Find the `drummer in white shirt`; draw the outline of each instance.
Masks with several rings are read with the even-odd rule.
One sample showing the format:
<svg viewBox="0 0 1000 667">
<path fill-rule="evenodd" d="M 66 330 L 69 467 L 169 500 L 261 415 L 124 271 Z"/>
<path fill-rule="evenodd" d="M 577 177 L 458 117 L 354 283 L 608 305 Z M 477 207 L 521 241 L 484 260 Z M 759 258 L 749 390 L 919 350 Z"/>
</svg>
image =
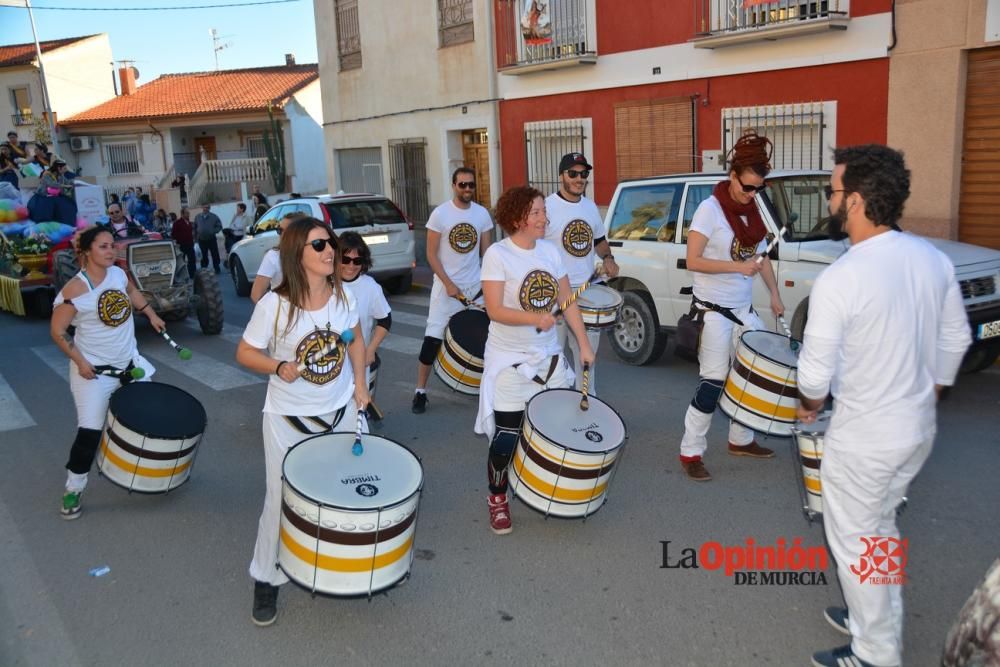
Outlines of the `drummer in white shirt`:
<svg viewBox="0 0 1000 667">
<path fill-rule="evenodd" d="M 258 303 L 268 291 L 273 291 L 283 281 L 278 244 L 264 254 L 253 283 L 250 296 L 251 300 L 254 304 Z M 292 221 L 308 217 L 302 211 L 296 211 L 286 215 L 280 220 L 276 230 L 279 242 L 282 233 Z"/>
<path fill-rule="evenodd" d="M 595 270 L 596 258 L 600 258 L 602 274 L 611 278 L 617 277 L 619 270 L 607 241 L 603 220 L 595 203 L 585 195 L 589 177 L 593 168 L 582 153 L 568 153 L 561 158 L 559 166 L 559 189 L 545 199 L 545 206 L 549 221 L 544 238 L 557 247 L 568 275 L 571 290 L 575 290 L 590 279 Z M 565 320 L 560 320 L 557 326 L 557 333 L 561 347 L 572 356 L 578 390 L 582 387 L 582 367 L 579 350 L 574 337 L 569 335 Z M 587 338 L 595 355 L 602 335 L 600 330 L 587 330 Z M 587 393 L 596 396 L 596 377 L 592 370 Z"/>
<path fill-rule="evenodd" d="M 411 408 L 414 414 L 425 413 L 427 404 L 426 386 L 434 360 L 442 343 L 450 318 L 465 307 L 459 297 L 473 302 L 480 296 L 480 259 L 492 242 L 493 222 L 488 211 L 473 200 L 476 187 L 475 171 L 467 167 L 460 167 L 452 173 L 453 198 L 435 208 L 428 220 L 426 245 L 427 261 L 434 274 L 424 341 L 418 358 L 418 376 Z"/>
<path fill-rule="evenodd" d="M 850 239 L 851 248 L 818 276 L 812 290 L 803 346 L 798 363 L 799 420 L 812 424 L 830 393 L 835 397 L 832 417 L 825 436 L 821 476 L 825 532 L 848 608 L 831 607 L 824 612 L 829 623 L 852 638 L 851 644 L 813 655 L 813 666 L 901 665 L 903 612 L 901 584 L 866 581 L 850 568 L 864 568 L 865 540 L 896 545 L 900 535 L 895 520 L 897 507 L 929 455 L 936 431 L 936 401 L 942 387 L 952 385 L 972 337 L 953 266 L 946 256 L 924 239 L 900 232 L 897 224 L 909 193 L 910 176 L 901 153 L 879 144 L 837 149 L 834 153 L 835 168 L 826 191 L 833 223 L 831 236 L 842 228 Z"/>
</svg>

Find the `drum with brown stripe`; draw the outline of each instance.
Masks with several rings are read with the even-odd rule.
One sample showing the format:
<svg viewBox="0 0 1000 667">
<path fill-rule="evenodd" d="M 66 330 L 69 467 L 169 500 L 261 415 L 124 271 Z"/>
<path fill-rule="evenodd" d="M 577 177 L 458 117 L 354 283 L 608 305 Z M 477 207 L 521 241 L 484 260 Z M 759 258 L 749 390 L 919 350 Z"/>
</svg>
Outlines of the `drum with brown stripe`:
<svg viewBox="0 0 1000 667">
<path fill-rule="evenodd" d="M 411 451 L 394 441 L 372 434 L 362 434 L 363 455 L 352 455 L 355 433 L 330 433 L 307 438 L 290 449 L 284 459 L 278 564 L 291 580 L 314 593 L 347 597 L 371 595 L 396 585 L 410 575 L 417 514 L 423 480 L 422 464 Z"/>
<path fill-rule="evenodd" d="M 446 384 L 461 393 L 478 396 L 484 365 L 483 361 L 490 320 L 485 311 L 474 308 L 469 308 L 455 314 L 450 320 L 433 366 L 436 374 Z"/>
<path fill-rule="evenodd" d="M 801 489 L 803 493 L 803 510 L 807 516 L 821 515 L 823 510 L 820 470 L 823 453 L 824 436 L 829 426 L 829 422 L 832 412 L 826 411 L 817 416 L 815 422 L 808 424 L 798 423 L 792 427 L 792 431 L 801 465 Z"/>
<path fill-rule="evenodd" d="M 545 514 L 565 518 L 585 518 L 599 509 L 606 501 L 610 484 L 627 440 L 626 426 L 618 412 L 605 402 L 595 397 L 589 397 L 589 409 L 585 411 L 580 408 L 581 393 L 567 387 L 539 392 L 527 403 L 521 434 L 509 469 L 510 485 L 515 495 L 528 506 Z"/>
<path fill-rule="evenodd" d="M 620 292 L 604 285 L 591 285 L 582 293 L 576 302 L 585 326 L 591 329 L 602 329 L 614 326 L 618 321 L 623 304 L 623 298 Z"/>
<path fill-rule="evenodd" d="M 197 448 L 206 426 L 206 413 L 199 401 L 185 391 L 167 384 L 151 382 L 129 383 L 115 391 L 111 397 L 105 426 L 96 460 L 99 472 L 115 484 L 132 491 L 155 494 L 164 493 L 181 485 L 189 479 Z"/>
<path fill-rule="evenodd" d="M 733 420 L 760 433 L 781 437 L 791 437 L 791 426 L 795 423 L 798 399 L 796 374 L 798 355 L 791 349 L 788 338 L 768 331 L 749 331 L 742 334 L 736 350 L 736 355 L 719 401 L 719 408 Z"/>
</svg>

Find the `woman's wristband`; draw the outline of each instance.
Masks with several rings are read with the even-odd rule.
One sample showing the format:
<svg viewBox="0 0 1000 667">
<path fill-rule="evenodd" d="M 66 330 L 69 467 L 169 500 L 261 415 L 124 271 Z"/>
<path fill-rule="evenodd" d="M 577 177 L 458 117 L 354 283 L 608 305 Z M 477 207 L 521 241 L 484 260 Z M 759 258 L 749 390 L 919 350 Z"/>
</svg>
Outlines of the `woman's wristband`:
<svg viewBox="0 0 1000 667">
<path fill-rule="evenodd" d="M 136 309 L 138 312 L 142 312 L 147 308 L 149 307 L 148 301 L 147 303 L 142 306 L 143 307 L 139 307 Z"/>
<path fill-rule="evenodd" d="M 283 365 L 287 363 L 287 361 L 280 361 L 273 372 L 273 374 L 278 375 L 280 375 L 280 370 Z"/>
</svg>

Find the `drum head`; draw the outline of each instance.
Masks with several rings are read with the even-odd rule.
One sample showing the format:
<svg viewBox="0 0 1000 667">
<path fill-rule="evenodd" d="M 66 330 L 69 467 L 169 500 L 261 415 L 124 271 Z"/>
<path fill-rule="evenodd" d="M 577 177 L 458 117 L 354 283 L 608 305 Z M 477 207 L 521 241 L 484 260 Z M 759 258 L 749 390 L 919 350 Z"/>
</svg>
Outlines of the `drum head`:
<svg viewBox="0 0 1000 667">
<path fill-rule="evenodd" d="M 624 422 L 613 408 L 596 397 L 589 397 L 589 410 L 583 412 L 580 408 L 581 393 L 572 388 L 544 390 L 530 399 L 526 408 L 526 416 L 532 427 L 548 440 L 569 450 L 587 453 L 598 453 L 612 450 L 623 444 L 626 435 Z"/>
<path fill-rule="evenodd" d="M 471 308 L 456 313 L 449 321 L 449 328 L 452 336 L 462 349 L 474 356 L 480 358 L 484 356 L 490 321 L 488 315 L 482 310 Z"/>
<path fill-rule="evenodd" d="M 299 493 L 317 503 L 343 509 L 368 509 L 390 506 L 407 499 L 417 491 L 422 482 L 422 467 L 415 455 L 403 446 L 385 438 L 370 434 L 362 434 L 364 453 L 360 456 L 352 455 L 355 433 L 331 433 L 311 437 L 292 447 L 285 456 L 282 470 L 285 481 Z"/>
<path fill-rule="evenodd" d="M 595 310 L 602 310 L 611 309 L 616 307 L 624 301 L 619 292 L 611 288 L 600 285 L 591 285 L 578 297 L 578 302 L 581 307 L 589 308 Z"/>
<path fill-rule="evenodd" d="M 167 384 L 155 382 L 134 382 L 120 388 L 112 394 L 109 405 L 110 411 L 116 420 L 129 429 L 142 435 L 165 439 L 182 439 L 194 437 L 204 432 L 206 423 L 206 412 L 199 401 L 183 390 Z"/>
<path fill-rule="evenodd" d="M 775 362 L 791 368 L 797 368 L 798 352 L 791 350 L 789 339 L 785 336 L 766 331 L 749 331 L 742 334 L 741 341 L 754 352 Z"/>
</svg>

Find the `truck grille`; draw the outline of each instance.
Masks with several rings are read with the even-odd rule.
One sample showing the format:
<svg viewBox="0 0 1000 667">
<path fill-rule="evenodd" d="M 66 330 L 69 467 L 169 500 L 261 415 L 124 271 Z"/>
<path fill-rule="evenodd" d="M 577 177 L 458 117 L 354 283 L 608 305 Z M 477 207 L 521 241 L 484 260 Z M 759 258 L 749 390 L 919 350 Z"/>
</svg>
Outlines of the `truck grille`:
<svg viewBox="0 0 1000 667">
<path fill-rule="evenodd" d="M 176 269 L 176 257 L 173 243 L 169 241 L 133 244 L 128 247 L 129 261 L 129 269 L 140 289 L 150 292 L 155 292 L 172 286 L 174 274 Z"/>
<path fill-rule="evenodd" d="M 959 281 L 963 299 L 968 300 L 992 295 L 996 293 L 996 281 L 994 275 L 989 275 Z"/>
</svg>

